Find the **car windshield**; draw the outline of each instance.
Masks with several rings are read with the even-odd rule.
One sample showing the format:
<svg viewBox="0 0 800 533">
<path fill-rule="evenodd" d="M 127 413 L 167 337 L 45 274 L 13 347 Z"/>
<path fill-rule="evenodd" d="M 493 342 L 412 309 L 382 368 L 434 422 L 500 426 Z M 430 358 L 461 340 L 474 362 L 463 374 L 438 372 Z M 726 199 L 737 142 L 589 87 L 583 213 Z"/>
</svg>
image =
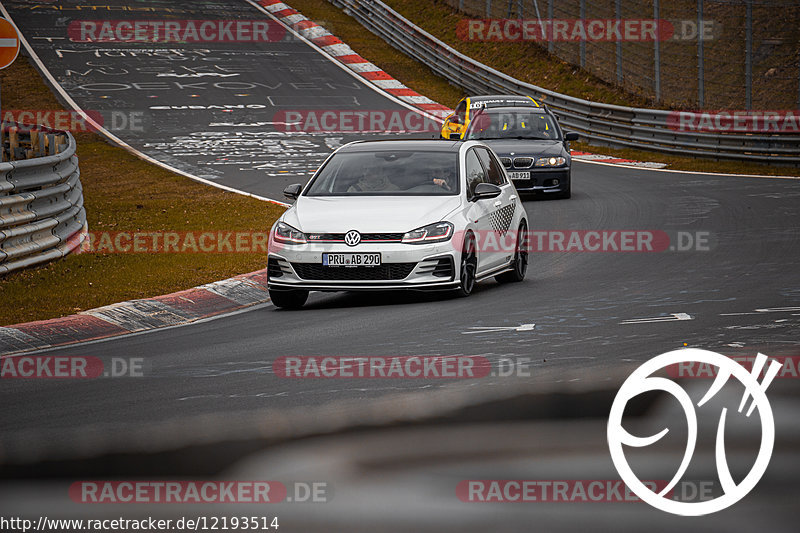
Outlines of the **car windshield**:
<svg viewBox="0 0 800 533">
<path fill-rule="evenodd" d="M 542 112 L 498 110 L 485 110 L 475 116 L 470 123 L 466 136 L 467 140 L 518 139 L 560 140 L 559 132 L 551 116 Z"/>
<path fill-rule="evenodd" d="M 347 152 L 334 155 L 319 172 L 306 192 L 306 196 L 392 196 L 415 195 L 454 195 L 459 193 L 457 158 L 457 154 L 452 152 L 397 150 L 383 150 L 371 152 Z"/>
</svg>

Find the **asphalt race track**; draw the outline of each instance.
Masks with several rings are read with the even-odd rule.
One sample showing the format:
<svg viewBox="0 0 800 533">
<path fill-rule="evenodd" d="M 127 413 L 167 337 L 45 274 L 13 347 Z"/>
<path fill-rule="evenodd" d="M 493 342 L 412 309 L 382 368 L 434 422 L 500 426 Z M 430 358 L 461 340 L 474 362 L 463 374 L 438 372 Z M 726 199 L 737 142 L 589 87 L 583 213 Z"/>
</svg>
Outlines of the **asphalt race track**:
<svg viewBox="0 0 800 533">
<path fill-rule="evenodd" d="M 144 377 L 88 380 L 9 380 L 3 383 L 3 415 L 0 419 L 0 456 L 13 465 L 48 459 L 73 459 L 111 452 L 151 452 L 205 442 L 292 435 L 305 422 L 311 434 L 382 418 L 400 419 L 444 413 L 469 404 L 585 384 L 615 390 L 635 366 L 659 354 L 689 345 L 731 355 L 799 356 L 800 318 L 800 180 L 667 172 L 574 162 L 571 200 L 533 200 L 524 202 L 534 231 L 568 235 L 574 230 L 663 231 L 671 238 L 664 251 L 540 251 L 532 254 L 527 280 L 520 284 L 483 283 L 465 300 L 438 294 L 313 294 L 301 311 L 281 311 L 268 304 L 200 323 L 41 352 L 45 354 L 144 359 Z M 248 45 L 246 54 L 227 43 L 187 45 L 167 55 L 125 51 L 117 44 L 95 54 L 92 46 L 58 40 L 73 12 L 31 9 L 33 2 L 2 2 L 58 80 L 85 109 L 144 110 L 147 126 L 143 132 L 121 130 L 115 133 L 137 149 L 185 171 L 251 192 L 277 199 L 285 184 L 307 177 L 330 151 L 350 136 L 279 135 L 266 126 L 244 125 L 271 121 L 276 110 L 300 107 L 382 109 L 399 108 L 300 41 Z M 309 356 L 461 355 L 486 357 L 496 369 L 510 361 L 529 373 L 469 380 L 285 379 L 275 375 L 272 366 L 278 357 Z M 796 478 L 787 499 L 773 502 L 774 531 L 789 531 L 798 522 Z M 200 19 L 222 16 L 212 4 L 200 3 L 168 13 Z M 780 422 L 775 454 L 783 457 L 796 455 L 796 425 L 782 437 Z M 588 453 L 606 457 L 604 424 L 589 427 Z M 168 106 L 238 104 L 267 106 L 243 110 L 161 109 Z M 784 412 L 799 407 L 796 380 L 783 380 Z M 261 15 L 246 3 L 232 3 L 223 16 L 258 19 Z M 191 77 L 204 72 L 237 73 L 232 79 L 207 76 Z M 118 13 L 92 11 L 92 18 L 122 18 Z M 165 9 L 175 3 L 149 1 L 146 5 Z M 652 516 L 643 512 L 636 523 L 648 525 Z M 777 466 L 766 473 L 780 479 Z M 496 442 L 510 438 L 498 432 Z M 180 89 L 182 83 L 203 84 Z"/>
<path fill-rule="evenodd" d="M 526 383 L 557 381 L 562 373 L 581 372 L 588 381 L 612 373 L 622 365 L 639 362 L 666 351 L 687 345 L 752 355 L 758 350 L 771 355 L 796 355 L 800 300 L 800 274 L 790 267 L 798 263 L 800 231 L 791 225 L 800 195 L 800 181 L 749 178 L 690 176 L 583 165 L 577 168 L 573 200 L 525 202 L 535 230 L 662 229 L 672 232 L 708 232 L 714 242 L 709 251 L 619 252 L 541 252 L 533 254 L 527 278 L 522 284 L 502 286 L 487 280 L 469 299 L 451 299 L 440 295 L 315 293 L 301 312 L 283 312 L 269 306 L 199 324 L 61 349 L 59 354 L 147 358 L 149 366 L 146 379 L 99 380 L 85 383 L 12 381 L 5 384 L 7 412 L 0 423 L 3 443 L 13 442 L 14 431 L 26 428 L 56 434 L 87 424 L 109 423 L 124 426 L 200 413 L 231 413 L 271 407 L 316 406 L 340 399 L 377 397 L 397 390 L 412 393 L 432 387 L 497 387 L 502 378 L 470 383 L 403 383 L 371 381 L 284 380 L 272 375 L 271 364 L 277 357 L 289 355 L 482 355 L 532 358 L 534 368 Z M 624 324 L 625 320 L 669 316 L 674 313 L 687 313 L 692 320 Z M 480 328 L 515 327 L 535 323 L 533 329 L 489 331 Z"/>
<path fill-rule="evenodd" d="M 90 380 L 5 380 L 0 445 L 3 455 L 12 463 L 85 457 L 97 453 L 173 449 L 199 442 L 281 437 L 328 431 L 346 425 L 428 416 L 508 396 L 583 385 L 616 389 L 635 364 L 685 344 L 736 355 L 797 355 L 800 275 L 792 268 L 798 263 L 798 228 L 792 225 L 800 192 L 799 181 L 655 173 L 585 165 L 578 167 L 572 200 L 525 202 L 537 229 L 663 228 L 691 232 L 708 231 L 716 242 L 710 251 L 635 253 L 536 253 L 524 283 L 502 286 L 486 281 L 467 299 L 411 294 L 313 294 L 304 310 L 284 312 L 268 306 L 198 324 L 45 352 L 51 354 L 144 359 L 144 377 Z M 498 369 L 501 359 L 530 370 L 520 377 L 492 376 L 475 380 L 286 379 L 275 376 L 271 365 L 278 357 L 290 355 L 378 356 L 431 354 L 484 356 Z M 745 523 L 754 526 L 760 513 L 769 508 L 776 531 L 791 531 L 796 517 L 796 484 L 787 485 L 795 474 L 797 381 L 788 379 L 772 386 L 784 394 L 774 457 L 759 499 L 733 513 L 701 522 L 727 532 Z M 430 476 L 422 465 L 398 479 L 391 466 L 380 488 L 349 483 L 338 471 L 314 470 L 309 466 L 331 448 L 323 442 L 320 450 L 301 453 L 296 472 L 334 480 L 338 491 L 352 496 L 340 502 L 339 520 L 354 532 L 369 494 L 396 495 L 400 483 L 406 491 L 398 505 L 411 514 L 418 512 L 418 496 Z M 602 419 L 568 440 L 588 443 L 579 453 L 608 461 Z M 526 442 L 502 425 L 481 430 L 483 458 L 495 457 L 498 442 Z M 452 478 L 504 476 L 503 454 L 487 466 L 453 465 Z M 553 531 L 567 531 L 593 517 L 582 514 L 565 523 L 562 504 L 555 504 L 548 517 Z M 462 527 L 484 519 L 492 527 L 495 508 L 453 509 Z M 547 435 L 551 446 L 563 446 L 561 427 L 532 429 L 524 437 L 537 444 Z M 329 508 L 315 509 L 306 531 L 324 531 L 331 517 Z M 548 469 L 544 479 L 586 477 L 586 470 Z M 513 508 L 507 523 L 527 524 L 536 508 Z M 66 513 L 84 517 L 86 509 L 58 507 L 60 489 L 53 487 L 49 502 Z M 627 530 L 635 531 L 654 517 L 638 508 Z M 283 469 L 264 458 L 254 471 L 274 476 Z M 691 320 L 625 322 L 632 319 L 666 317 L 686 313 Z M 429 438 L 441 446 L 455 438 L 447 432 Z M 682 525 L 659 516 L 662 532 Z M 24 495 L 9 487 L 8 501 L 25 502 Z M 431 501 L 450 505 L 449 488 Z M 420 437 L 400 435 L 399 440 L 414 448 Z M 250 479 L 254 470 L 241 466 L 238 475 Z M 425 515 L 442 519 L 440 506 Z M 609 514 L 605 526 L 621 530 Z M 291 507 L 280 512 L 287 517 L 297 515 Z M 233 459 L 237 452 L 226 450 L 221 455 Z M 504 412 L 489 415 L 503 420 Z"/>
<path fill-rule="evenodd" d="M 128 6 L 129 2 L 119 0 L 108 2 L 70 2 L 44 3 L 5 1 L 4 6 L 52 75 L 79 106 L 93 117 L 101 115 L 103 127 L 136 149 L 179 170 L 232 187 L 283 201 L 282 189 L 291 182 L 306 181 L 333 148 L 362 136 L 351 133 L 286 131 L 285 111 L 410 111 L 406 107 L 367 86 L 363 81 L 278 25 L 265 14 L 244 1 L 225 4 L 149 1 L 144 5 Z M 146 17 L 153 19 L 174 19 L 271 21 L 276 42 L 220 42 L 149 44 L 118 42 L 75 42 L 80 33 L 69 33 L 78 21 L 116 20 Z M 101 6 L 91 10 L 84 6 Z"/>
</svg>

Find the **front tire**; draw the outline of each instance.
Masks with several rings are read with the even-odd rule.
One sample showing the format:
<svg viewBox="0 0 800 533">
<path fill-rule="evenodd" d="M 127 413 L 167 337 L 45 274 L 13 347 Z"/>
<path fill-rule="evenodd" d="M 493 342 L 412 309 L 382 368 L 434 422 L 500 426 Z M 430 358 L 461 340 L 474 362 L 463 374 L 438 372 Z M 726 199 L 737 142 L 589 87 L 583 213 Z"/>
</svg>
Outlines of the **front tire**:
<svg viewBox="0 0 800 533">
<path fill-rule="evenodd" d="M 477 268 L 477 258 L 475 242 L 474 238 L 472 234 L 468 234 L 465 240 L 462 251 L 460 266 L 460 284 L 456 292 L 457 296 L 462 297 L 467 297 L 472 293 L 475 284 Z"/>
<path fill-rule="evenodd" d="M 286 309 L 299 309 L 305 304 L 309 295 L 309 291 L 305 290 L 270 290 L 269 293 L 271 301 L 276 307 Z"/>
<path fill-rule="evenodd" d="M 524 280 L 526 274 L 528 263 L 528 238 L 526 225 L 524 222 L 520 224 L 518 232 L 515 256 L 512 262 L 512 270 L 495 276 L 497 283 L 505 283 L 520 282 Z"/>
</svg>

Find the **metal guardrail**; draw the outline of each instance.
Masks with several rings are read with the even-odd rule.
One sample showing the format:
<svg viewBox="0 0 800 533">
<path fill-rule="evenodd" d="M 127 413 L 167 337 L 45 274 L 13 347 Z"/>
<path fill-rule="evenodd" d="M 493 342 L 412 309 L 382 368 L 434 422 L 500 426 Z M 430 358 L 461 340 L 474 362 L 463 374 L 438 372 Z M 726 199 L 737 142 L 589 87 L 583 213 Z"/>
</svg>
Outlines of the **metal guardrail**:
<svg viewBox="0 0 800 533">
<path fill-rule="evenodd" d="M 51 153 L 61 148 L 57 153 L 35 158 L 0 163 L 0 276 L 9 272 L 65 256 L 81 244 L 87 233 L 86 214 L 83 205 L 83 198 L 75 139 L 70 133 L 58 131 L 58 135 L 66 135 L 66 146 L 54 147 Z M 16 125 L 21 129 L 30 126 Z"/>
<path fill-rule="evenodd" d="M 700 109 L 784 110 L 800 108 L 798 56 L 797 44 L 800 40 L 800 2 L 795 0 L 595 0 L 438 0 L 464 16 L 459 23 L 465 31 L 470 19 L 493 19 L 502 29 L 505 21 L 525 20 L 535 27 L 541 20 L 545 25 L 545 36 L 536 31 L 537 44 L 562 60 L 582 68 L 605 81 L 657 102 L 645 105 L 672 107 L 696 106 Z M 611 27 L 593 34 L 599 37 L 573 40 L 554 35 L 552 24 L 557 21 L 567 26 L 569 36 L 575 30 L 586 29 L 594 21 L 611 21 L 617 19 L 637 24 L 646 19 L 658 20 L 657 39 L 642 39 L 640 35 L 617 39 Z M 533 41 L 511 35 L 523 49 L 531 49 Z M 503 56 L 503 48 L 489 52 L 492 57 Z M 483 32 L 472 33 L 478 40 Z M 464 31 L 458 37 L 467 38 Z"/>
<path fill-rule="evenodd" d="M 569 129 L 576 130 L 595 144 L 620 148 L 635 148 L 675 154 L 744 161 L 800 165 L 800 135 L 782 134 L 735 134 L 682 131 L 670 128 L 669 118 L 673 111 L 628 107 L 594 102 L 557 93 L 516 79 L 468 57 L 421 29 L 379 0 L 328 0 L 332 4 L 343 9 L 368 29 L 401 51 L 423 63 L 452 83 L 473 94 L 508 93 L 530 95 L 546 103 L 559 118 L 560 123 Z"/>
</svg>

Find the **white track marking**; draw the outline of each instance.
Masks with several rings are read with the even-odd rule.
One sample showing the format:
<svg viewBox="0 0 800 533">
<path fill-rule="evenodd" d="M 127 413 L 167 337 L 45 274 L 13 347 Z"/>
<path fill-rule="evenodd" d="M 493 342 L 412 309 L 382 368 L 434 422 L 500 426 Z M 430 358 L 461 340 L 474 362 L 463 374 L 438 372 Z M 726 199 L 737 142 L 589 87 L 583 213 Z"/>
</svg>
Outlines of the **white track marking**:
<svg viewBox="0 0 800 533">
<path fill-rule="evenodd" d="M 691 315 L 684 313 L 674 313 L 668 316 L 647 318 L 630 319 L 620 322 L 620 324 L 638 324 L 653 323 L 664 322 L 683 321 L 694 320 Z"/>
<path fill-rule="evenodd" d="M 522 324 L 518 326 L 478 326 L 470 327 L 471 331 L 463 331 L 462 334 L 466 334 L 487 333 L 509 331 L 523 332 L 534 331 L 535 329 L 535 324 L 531 323 L 529 324 Z"/>
</svg>

